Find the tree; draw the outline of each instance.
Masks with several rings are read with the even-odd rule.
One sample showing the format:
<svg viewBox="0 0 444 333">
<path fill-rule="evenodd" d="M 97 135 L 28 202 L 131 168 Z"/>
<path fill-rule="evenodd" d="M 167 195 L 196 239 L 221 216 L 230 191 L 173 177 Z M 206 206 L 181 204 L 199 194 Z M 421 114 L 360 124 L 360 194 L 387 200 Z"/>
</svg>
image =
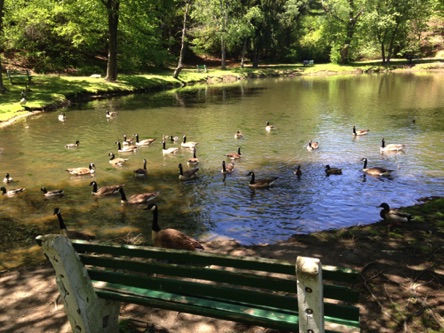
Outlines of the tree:
<svg viewBox="0 0 444 333">
<path fill-rule="evenodd" d="M 411 35 L 409 32 L 412 28 L 418 36 L 418 29 L 423 32 L 424 25 L 417 23 L 427 21 L 431 14 L 433 6 L 433 0 L 406 0 L 402 1 L 392 0 L 368 0 L 368 11 L 365 15 L 366 26 L 370 35 L 374 36 L 380 45 L 380 50 L 383 63 L 389 63 L 392 57 L 399 51 L 403 50 L 407 40 L 407 36 Z"/>
<path fill-rule="evenodd" d="M 364 0 L 322 0 L 322 7 L 328 17 L 327 24 L 333 33 L 333 43 L 337 45 L 339 55 L 337 61 L 341 64 L 345 64 L 349 62 L 350 49 L 354 41 L 354 37 L 359 20 L 365 9 L 366 1 Z M 334 61 L 336 57 L 334 55 L 332 60 Z M 332 51 L 335 51 L 334 46 Z"/>
<path fill-rule="evenodd" d="M 179 56 L 178 60 L 178 64 L 173 74 L 174 79 L 178 79 L 180 72 L 183 67 L 183 60 L 185 49 L 186 40 L 187 26 L 187 21 L 188 13 L 191 2 L 191 0 L 187 0 L 186 2 L 185 0 L 185 8 L 183 18 L 183 25 L 181 39 L 181 44 Z"/>
<path fill-rule="evenodd" d="M 113 82 L 117 80 L 117 63 L 118 41 L 118 30 L 119 18 L 120 0 L 101 0 L 105 6 L 107 10 L 108 22 L 108 53 L 106 79 L 108 81 Z"/>
<path fill-rule="evenodd" d="M 6 88 L 4 87 L 2 73 L 1 54 L 2 53 L 4 49 L 3 44 L 3 21 L 4 11 L 3 13 L 4 7 L 4 0 L 0 0 L 0 93 L 2 93 L 6 91 Z"/>
</svg>

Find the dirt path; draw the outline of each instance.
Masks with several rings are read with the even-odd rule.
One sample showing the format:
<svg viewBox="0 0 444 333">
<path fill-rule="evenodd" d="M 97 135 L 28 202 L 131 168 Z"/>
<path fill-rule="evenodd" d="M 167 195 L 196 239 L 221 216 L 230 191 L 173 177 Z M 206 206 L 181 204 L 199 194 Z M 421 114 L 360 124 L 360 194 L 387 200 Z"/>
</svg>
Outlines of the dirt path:
<svg viewBox="0 0 444 333">
<path fill-rule="evenodd" d="M 206 244 L 207 251 L 237 255 L 254 255 L 267 258 L 277 258 L 294 262 L 297 255 L 319 257 L 322 263 L 353 268 L 362 272 L 362 279 L 358 287 L 361 294 L 360 304 L 362 319 L 362 332 L 388 333 L 397 332 L 444 332 L 444 249 L 443 232 L 432 223 L 413 222 L 388 234 L 387 227 L 381 223 L 363 227 L 355 227 L 328 232 L 294 236 L 287 241 L 271 245 L 243 247 L 232 241 L 218 240 Z M 1 287 L 0 324 L 0 332 L 17 333 L 60 333 L 71 332 L 61 302 L 57 302 L 57 293 L 52 269 L 49 265 L 1 273 L 0 278 Z M 167 333 L 268 333 L 276 331 L 255 327 L 246 327 L 235 323 L 174 312 L 153 309 L 131 305 L 123 305 L 121 312 L 121 316 L 134 332 Z"/>
</svg>

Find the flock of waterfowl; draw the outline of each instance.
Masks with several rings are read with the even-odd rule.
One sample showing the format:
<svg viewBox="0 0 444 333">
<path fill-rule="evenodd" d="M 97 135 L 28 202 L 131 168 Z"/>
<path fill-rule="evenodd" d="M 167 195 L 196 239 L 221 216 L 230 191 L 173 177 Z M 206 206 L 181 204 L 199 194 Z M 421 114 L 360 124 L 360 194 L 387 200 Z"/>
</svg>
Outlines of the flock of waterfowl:
<svg viewBox="0 0 444 333">
<path fill-rule="evenodd" d="M 133 194 L 127 197 L 124 191 L 124 184 L 110 185 L 99 187 L 95 180 L 88 185 L 92 186 L 92 196 L 101 196 L 120 194 L 122 204 L 147 205 L 145 209 L 153 212 L 152 231 L 152 239 L 155 246 L 171 248 L 180 248 L 190 250 L 203 249 L 202 245 L 195 240 L 174 229 L 160 229 L 158 222 L 158 208 L 156 204 L 150 203 L 161 193 L 155 192 Z M 178 164 L 178 179 L 183 181 L 198 178 L 199 160 L 196 155 L 196 148 L 199 142 L 188 141 L 186 135 L 183 135 L 180 147 L 167 147 L 167 141 L 175 144 L 179 137 L 164 135 L 162 139 L 162 154 L 176 154 L 181 148 L 193 151 L 193 156 L 186 161 L 190 169 L 185 170 L 182 163 Z M 137 133 L 130 139 L 124 134 L 123 142 L 115 141 L 118 153 L 129 153 L 137 151 L 141 147 L 148 147 L 157 139 L 151 138 L 141 139 Z M 381 207 L 380 216 L 392 226 L 411 220 L 412 216 L 391 208 L 387 203 L 383 203 L 378 207 Z M 250 177 L 248 186 L 255 189 L 268 188 L 274 185 L 278 177 L 257 178 L 255 172 L 251 171 L 246 175 Z M 222 161 L 222 167 L 220 171 L 224 176 L 233 173 L 235 169 L 235 161 L 242 158 L 240 146 L 236 152 L 225 154 L 226 158 L 231 160 L 230 162 Z M 91 239 L 95 236 L 78 232 L 68 232 L 59 208 L 55 208 L 54 213 L 58 219 L 61 232 L 71 238 Z M 363 164 L 362 172 L 368 175 L 379 177 L 389 176 L 393 171 L 382 167 L 368 167 L 368 158 L 362 158 Z M 78 167 L 65 169 L 70 175 L 78 176 L 91 175 L 95 173 L 95 164 L 91 163 L 86 167 Z M 407 148 L 402 144 L 386 144 L 383 138 L 381 142 L 380 152 L 401 151 Z M 129 159 L 122 157 L 116 157 L 114 153 L 109 152 L 109 162 L 112 166 L 119 167 L 123 166 Z M 64 194 L 63 189 L 48 190 L 44 187 L 40 187 L 44 197 L 60 196 Z M 24 191 L 25 188 L 6 189 L 5 185 L 1 189 L 3 196 L 14 196 Z M 133 171 L 135 177 L 147 177 L 146 159 L 143 159 L 143 167 Z M 325 169 L 326 175 L 341 175 L 343 170 L 326 164 Z M 317 151 L 320 146 L 319 142 L 310 140 L 306 147 L 308 151 Z M 369 133 L 368 129 L 357 130 L 353 125 L 353 136 L 363 136 Z M 69 143 L 64 146 L 68 149 L 76 149 L 81 145 L 78 139 L 75 143 Z M 11 176 L 8 172 L 3 180 L 6 185 L 14 182 Z M 303 175 L 299 164 L 294 170 L 294 174 L 299 178 Z M 267 133 L 277 129 L 267 121 L 265 129 Z M 241 131 L 237 131 L 233 134 L 235 139 L 240 140 L 244 137 Z M 105 116 L 109 119 L 116 116 L 116 113 L 107 111 Z M 66 115 L 61 113 L 58 117 L 59 121 L 66 121 Z M 4 148 L 0 148 L 1 153 Z"/>
</svg>

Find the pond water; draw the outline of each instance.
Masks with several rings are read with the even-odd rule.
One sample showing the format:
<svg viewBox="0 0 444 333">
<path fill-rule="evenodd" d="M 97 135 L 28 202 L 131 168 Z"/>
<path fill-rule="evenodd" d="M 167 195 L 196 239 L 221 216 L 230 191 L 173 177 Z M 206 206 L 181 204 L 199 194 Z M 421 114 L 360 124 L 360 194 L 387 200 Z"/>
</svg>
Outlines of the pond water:
<svg viewBox="0 0 444 333">
<path fill-rule="evenodd" d="M 65 109 L 66 121 L 58 121 L 58 112 L 33 116 L 1 130 L 0 147 L 6 148 L 0 155 L 0 172 L 9 172 L 15 181 L 6 188 L 26 187 L 25 193 L 13 198 L 0 198 L 1 219 L 14 227 L 32 230 L 31 235 L 46 232 L 56 232 L 58 227 L 53 211 L 56 206 L 60 208 L 68 228 L 94 232 L 98 239 L 117 240 L 141 233 L 150 244 L 151 212 L 137 207 L 121 205 L 119 196 L 96 198 L 91 195 L 90 181 L 96 180 L 99 186 L 124 183 L 127 196 L 142 192 L 161 191 L 157 199 L 161 227 L 173 227 L 201 240 L 223 237 L 234 239 L 243 244 L 264 244 L 286 239 L 294 234 L 372 223 L 380 220 L 378 205 L 384 201 L 395 207 L 415 204 L 420 197 L 444 194 L 444 98 L 444 74 L 405 74 L 259 79 L 222 86 L 200 86 L 169 92 L 137 95 L 89 102 Z M 182 162 L 187 170 L 187 161 L 192 155 L 191 150 L 181 149 L 173 156 L 162 155 L 162 135 L 179 136 L 178 143 L 167 142 L 167 147 L 179 147 L 183 133 L 191 141 L 198 141 L 197 156 L 200 160 L 198 180 L 178 181 L 178 164 Z M 129 154 L 118 154 L 115 142 L 138 133 L 141 139 L 156 138 L 152 145 Z M 258 177 L 279 176 L 274 186 L 268 189 L 249 189 L 248 171 L 254 171 Z M 378 178 L 362 175 L 363 157 L 368 159 L 369 166 L 381 166 L 395 170 L 391 178 Z M 225 154 L 236 151 L 241 146 L 242 159 L 235 161 L 235 171 L 224 178 L 220 171 Z M 85 167 L 94 162 L 97 168 L 94 176 L 71 177 L 65 170 L 72 167 Z M 381 154 L 379 149 L 382 137 L 389 143 L 404 143 L 407 148 L 401 153 Z M 45 199 L 40 189 L 44 185 L 48 190 L 63 188 L 66 194 L 62 198 Z M 110 152 L 130 160 L 121 168 L 112 167 L 108 162 Z M 147 159 L 148 177 L 134 178 L 133 170 L 142 167 L 142 159 Z M 326 164 L 343 169 L 343 174 L 326 176 L 324 169 Z M 353 137 L 351 128 L 355 125 L 359 129 L 370 129 L 369 135 Z M 321 147 L 313 152 L 305 149 L 309 140 L 318 141 Z M 80 141 L 79 149 L 65 149 L 64 144 Z M 116 111 L 118 116 L 110 119 L 105 118 L 105 110 Z M 296 165 L 301 165 L 302 175 L 299 180 L 293 172 Z M 269 133 L 265 131 L 266 120 L 277 128 Z M 243 139 L 235 139 L 234 134 L 238 129 L 244 134 Z"/>
</svg>

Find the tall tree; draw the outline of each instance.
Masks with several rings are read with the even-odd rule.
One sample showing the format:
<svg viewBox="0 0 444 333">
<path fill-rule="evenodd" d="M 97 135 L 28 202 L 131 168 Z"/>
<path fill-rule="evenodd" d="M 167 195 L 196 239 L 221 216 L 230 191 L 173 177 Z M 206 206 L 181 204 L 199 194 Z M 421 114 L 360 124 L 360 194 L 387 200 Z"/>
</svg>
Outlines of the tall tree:
<svg viewBox="0 0 444 333">
<path fill-rule="evenodd" d="M 2 73 L 1 54 L 2 54 L 4 50 L 3 41 L 4 36 L 3 34 L 3 30 L 4 4 L 4 0 L 0 0 L 0 93 L 5 92 L 6 90 L 5 86 L 4 88 Z"/>
<path fill-rule="evenodd" d="M 329 27 L 334 33 L 334 40 L 339 50 L 339 56 L 337 60 L 340 64 L 345 64 L 349 62 L 349 58 L 350 50 L 354 41 L 354 37 L 359 20 L 364 11 L 366 4 L 366 0 L 322 0 L 322 6 L 329 20 L 326 22 L 330 22 Z"/>
<path fill-rule="evenodd" d="M 191 0 L 186 0 L 185 3 L 185 8 L 183 18 L 183 25 L 181 39 L 181 45 L 180 50 L 177 67 L 176 68 L 173 74 L 173 77 L 177 80 L 183 67 L 183 60 L 186 44 L 187 25 L 187 21 L 188 13 L 191 2 Z"/>
<path fill-rule="evenodd" d="M 366 25 L 370 34 L 374 36 L 379 43 L 382 60 L 385 63 L 389 63 L 391 59 L 398 51 L 402 50 L 411 29 L 413 29 L 418 33 L 416 28 L 414 28 L 414 23 L 427 21 L 431 14 L 433 6 L 433 0 L 406 0 L 402 1 L 392 0 L 368 0 L 368 10 L 365 15 L 366 21 Z M 420 25 L 417 25 L 418 28 L 423 29 Z"/>
<path fill-rule="evenodd" d="M 106 79 L 108 81 L 113 82 L 117 80 L 117 65 L 118 43 L 118 28 L 119 20 L 120 0 L 101 0 L 105 6 L 107 10 L 108 20 L 108 53 Z"/>
</svg>

